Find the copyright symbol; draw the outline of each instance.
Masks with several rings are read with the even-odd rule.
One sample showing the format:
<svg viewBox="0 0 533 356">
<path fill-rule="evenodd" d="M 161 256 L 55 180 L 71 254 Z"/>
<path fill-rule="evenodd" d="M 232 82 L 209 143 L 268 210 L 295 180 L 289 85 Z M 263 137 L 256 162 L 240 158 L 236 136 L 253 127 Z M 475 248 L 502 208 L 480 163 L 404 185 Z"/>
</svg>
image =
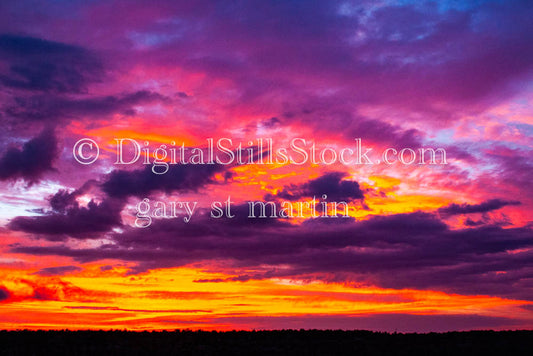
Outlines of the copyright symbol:
<svg viewBox="0 0 533 356">
<path fill-rule="evenodd" d="M 79 163 L 84 165 L 88 165 L 94 163 L 98 159 L 99 155 L 99 148 L 97 144 L 94 140 L 88 138 L 79 139 L 75 144 L 73 148 L 73 155 L 75 160 Z"/>
</svg>

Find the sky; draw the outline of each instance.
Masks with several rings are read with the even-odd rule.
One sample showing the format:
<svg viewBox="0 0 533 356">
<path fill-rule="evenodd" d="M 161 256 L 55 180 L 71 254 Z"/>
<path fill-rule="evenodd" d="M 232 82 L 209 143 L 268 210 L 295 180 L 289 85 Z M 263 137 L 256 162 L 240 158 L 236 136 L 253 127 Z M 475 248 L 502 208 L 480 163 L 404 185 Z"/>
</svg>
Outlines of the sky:
<svg viewBox="0 0 533 356">
<path fill-rule="evenodd" d="M 0 3 L 0 329 L 118 329 L 141 330 L 184 329 L 226 330 L 281 329 L 359 329 L 406 332 L 533 328 L 533 22 L 531 1 L 99 1 L 16 1 Z M 261 218 L 261 201 L 267 205 Z"/>
</svg>

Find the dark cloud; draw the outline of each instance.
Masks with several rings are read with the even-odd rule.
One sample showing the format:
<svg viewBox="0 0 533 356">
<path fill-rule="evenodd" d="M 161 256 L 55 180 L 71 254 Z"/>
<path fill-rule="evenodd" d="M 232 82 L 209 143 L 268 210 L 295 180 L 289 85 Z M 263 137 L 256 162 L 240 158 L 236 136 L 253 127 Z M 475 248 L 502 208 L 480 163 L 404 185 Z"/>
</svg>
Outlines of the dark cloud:
<svg viewBox="0 0 533 356">
<path fill-rule="evenodd" d="M 80 207 L 77 201 L 72 200 L 68 206 L 56 206 L 56 210 L 52 211 L 40 216 L 20 216 L 16 217 L 9 222 L 8 227 L 14 231 L 21 231 L 44 236 L 50 240 L 63 240 L 68 237 L 85 238 L 95 238 L 99 237 L 98 233 L 110 231 L 114 227 L 121 226 L 121 218 L 120 213 L 124 206 L 124 202 L 114 199 L 107 199 L 99 203 L 91 200 L 86 207 Z M 51 198 L 52 202 L 58 196 L 64 196 L 65 192 L 61 191 Z"/>
<path fill-rule="evenodd" d="M 195 283 L 214 283 L 233 282 L 237 281 L 238 282 L 246 282 L 250 280 L 256 279 L 260 279 L 269 278 L 269 274 L 265 273 L 263 273 L 259 275 L 240 275 L 232 277 L 225 278 L 203 279 L 197 279 L 192 281 Z M 273 277 L 276 274 L 272 274 Z"/>
<path fill-rule="evenodd" d="M 78 206 L 76 199 L 79 195 L 84 194 L 77 190 L 70 193 L 66 190 L 62 189 L 53 195 L 49 199 L 50 205 L 53 210 L 57 212 L 61 212 L 61 213 L 65 212 L 69 206 Z"/>
<path fill-rule="evenodd" d="M 52 267 L 44 268 L 35 273 L 36 275 L 45 276 L 59 276 L 67 274 L 73 272 L 77 272 L 83 270 L 79 267 L 75 266 L 60 266 L 58 267 Z"/>
<path fill-rule="evenodd" d="M 95 55 L 80 47 L 37 38 L 3 34 L 0 38 L 0 52 L 3 62 L 7 62 L 9 70 L 0 73 L 0 81 L 5 87 L 33 91 L 63 93 L 76 93 L 85 92 L 89 83 L 102 79 L 103 73 L 102 65 Z"/>
<path fill-rule="evenodd" d="M 122 170 L 116 170 L 110 173 L 101 184 L 93 180 L 89 180 L 80 188 L 71 192 L 60 190 L 49 198 L 51 210 L 42 212 L 40 216 L 19 216 L 12 219 L 7 226 L 14 231 L 22 231 L 27 233 L 36 234 L 53 241 L 63 240 L 68 237 L 83 238 L 97 238 L 99 233 L 109 232 L 114 227 L 122 226 L 121 212 L 125 205 L 128 197 L 136 196 L 143 198 L 148 195 L 155 192 L 195 191 L 212 182 L 213 175 L 226 167 L 222 165 L 171 165 L 167 173 L 161 175 L 153 174 L 151 166 L 147 166 L 143 169 L 130 171 Z M 98 185 L 107 196 L 99 203 L 92 199 L 85 207 L 80 205 L 76 199 L 90 190 Z"/>
<path fill-rule="evenodd" d="M 135 115 L 134 106 L 159 101 L 168 101 L 169 99 L 157 93 L 144 90 L 104 96 L 87 95 L 89 85 L 104 79 L 104 65 L 97 56 L 84 48 L 37 38 L 8 35 L 0 35 L 0 53 L 8 68 L 7 72 L 0 72 L 0 83 L 10 89 L 14 89 L 5 100 L 2 108 L 4 120 L 10 121 L 14 127 L 22 119 L 26 121 L 57 121 L 90 117 L 100 119 L 109 114 L 118 113 L 125 115 Z"/>
<path fill-rule="evenodd" d="M 484 213 L 499 209 L 506 206 L 511 205 L 518 205 L 522 204 L 518 201 L 509 201 L 498 199 L 493 199 L 486 201 L 479 204 L 456 204 L 454 203 L 448 206 L 438 209 L 439 213 L 446 215 L 472 214 L 473 213 Z"/>
<path fill-rule="evenodd" d="M 70 119 L 76 119 L 87 116 L 100 118 L 113 113 L 121 113 L 125 115 L 131 115 L 135 113 L 133 106 L 159 101 L 165 101 L 169 99 L 157 93 L 142 90 L 135 92 L 109 96 L 84 97 L 77 99 L 63 96 L 53 95 L 24 96 L 15 98 L 15 104 L 5 107 L 4 110 L 6 115 L 12 117 L 32 121 L 36 121 Z"/>
<path fill-rule="evenodd" d="M 386 144 L 393 145 L 400 148 L 409 147 L 415 149 L 421 146 L 423 135 L 421 132 L 415 129 L 403 129 L 400 127 L 381 120 L 355 117 L 356 118 L 350 117 L 349 118 L 341 121 L 344 128 L 342 131 L 345 138 L 351 140 L 355 138 L 363 138 L 372 142 L 377 142 L 381 144 Z"/>
<path fill-rule="evenodd" d="M 216 164 L 212 165 L 200 164 L 202 165 L 185 165 L 180 164 L 169 166 L 169 170 L 164 174 L 154 174 L 152 170 L 152 166 L 147 166 L 143 169 L 130 171 L 122 170 L 115 170 L 108 175 L 102 186 L 102 190 L 110 197 L 124 198 L 130 196 L 144 197 L 155 191 L 162 191 L 168 193 L 175 191 L 196 191 L 212 181 L 214 174 L 223 170 L 225 166 Z"/>
<path fill-rule="evenodd" d="M 255 269 L 255 273 L 234 273 L 236 280 L 256 279 L 278 277 L 313 279 L 315 275 L 334 282 L 363 281 L 384 287 L 397 288 L 437 289 L 455 293 L 499 295 L 509 297 L 531 299 L 528 281 L 533 272 L 527 261 L 531 260 L 532 232 L 531 227 L 513 228 L 502 228 L 498 226 L 486 226 L 464 229 L 451 229 L 435 215 L 422 212 L 373 217 L 365 221 L 337 218 L 315 218 L 296 226 L 280 219 L 247 219 L 247 206 L 233 211 L 241 219 L 211 219 L 207 214 L 195 216 L 188 224 L 179 219 L 155 220 L 149 230 L 125 227 L 123 232 L 114 232 L 106 236 L 115 243 L 92 249 L 72 249 L 66 246 L 41 247 L 13 245 L 12 252 L 40 255 L 60 255 L 72 257 L 82 262 L 106 259 L 117 259 L 138 263 L 132 272 L 141 272 L 153 268 L 176 267 L 199 262 L 217 261 L 231 269 Z"/>
<path fill-rule="evenodd" d="M 58 213 L 65 213 L 70 206 L 78 207 L 79 205 L 76 198 L 90 191 L 90 189 L 98 184 L 96 180 L 89 180 L 83 184 L 80 188 L 70 192 L 64 189 L 61 189 L 53 195 L 49 197 L 50 206 L 52 210 Z"/>
<path fill-rule="evenodd" d="M 3 286 L 0 286 L 0 302 L 4 301 L 10 298 L 11 294 L 8 289 Z"/>
<path fill-rule="evenodd" d="M 325 193 L 329 201 L 350 201 L 358 199 L 364 199 L 364 195 L 357 181 L 342 180 L 347 176 L 347 173 L 341 172 L 329 172 L 320 177 L 298 185 L 293 184 L 286 186 L 279 192 L 275 196 L 282 199 L 293 200 L 297 200 L 303 197 L 311 197 L 316 196 L 319 200 Z M 272 198 L 272 196 L 268 194 L 267 199 Z"/>
<path fill-rule="evenodd" d="M 13 147 L 9 148 L 0 159 L 0 180 L 17 179 L 21 178 L 31 183 L 38 181 L 45 172 L 53 170 L 52 164 L 58 153 L 57 142 L 54 131 L 50 129 L 46 129 L 38 136 L 25 143 L 21 149 Z"/>
</svg>

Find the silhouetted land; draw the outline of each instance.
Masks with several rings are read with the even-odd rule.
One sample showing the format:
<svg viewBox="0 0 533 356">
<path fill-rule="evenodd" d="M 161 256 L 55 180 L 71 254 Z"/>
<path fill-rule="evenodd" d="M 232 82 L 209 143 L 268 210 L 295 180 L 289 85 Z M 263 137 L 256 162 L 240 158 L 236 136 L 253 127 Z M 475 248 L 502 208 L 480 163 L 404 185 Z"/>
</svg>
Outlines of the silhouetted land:
<svg viewBox="0 0 533 356">
<path fill-rule="evenodd" d="M 106 355 L 189 355 L 455 355 L 533 355 L 533 331 L 481 331 L 415 334 L 384 333 L 367 331 L 317 330 L 243 331 L 219 332 L 197 331 L 131 332 L 123 331 L 24 331 L 0 331 L 0 355 L 89 355 L 93 356 Z"/>
</svg>

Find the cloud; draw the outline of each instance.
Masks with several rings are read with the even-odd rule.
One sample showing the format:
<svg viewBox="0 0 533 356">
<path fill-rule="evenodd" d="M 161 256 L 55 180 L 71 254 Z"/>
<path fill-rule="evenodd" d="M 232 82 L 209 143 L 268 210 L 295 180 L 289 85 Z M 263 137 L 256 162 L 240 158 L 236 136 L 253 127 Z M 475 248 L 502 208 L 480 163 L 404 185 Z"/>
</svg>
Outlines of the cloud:
<svg viewBox="0 0 533 356">
<path fill-rule="evenodd" d="M 263 279 L 268 278 L 268 275 L 264 274 L 259 274 L 261 275 L 240 275 L 232 277 L 224 278 L 202 279 L 197 279 L 192 281 L 195 283 L 216 283 L 233 282 L 237 281 L 238 282 L 246 282 L 250 280 L 257 279 Z"/>
<path fill-rule="evenodd" d="M 531 258 L 532 232 L 530 227 L 506 228 L 491 226 L 452 230 L 434 214 L 420 212 L 385 216 L 376 216 L 364 221 L 350 219 L 320 218 L 308 220 L 297 226 L 281 219 L 250 219 L 240 214 L 248 208 L 244 206 L 234 211 L 241 219 L 212 219 L 205 215 L 198 215 L 188 223 L 175 219 L 156 220 L 149 230 L 125 227 L 123 232 L 113 232 L 106 237 L 114 242 L 97 248 L 75 249 L 65 246 L 52 246 L 48 247 L 13 245 L 10 252 L 38 255 L 58 255 L 71 257 L 81 262 L 114 259 L 138 263 L 132 272 L 141 272 L 154 268 L 177 267 L 199 262 L 208 263 L 215 261 L 240 279 L 285 278 L 319 278 L 336 282 L 357 281 L 389 288 L 409 288 L 441 290 L 454 293 L 498 295 L 508 297 L 530 299 L 531 295 L 527 280 L 532 269 L 526 263 Z M 254 274 L 238 272 L 254 269 Z"/>
<path fill-rule="evenodd" d="M 511 205 L 518 205 L 522 204 L 518 201 L 509 201 L 498 199 L 493 199 L 486 201 L 479 204 L 456 204 L 454 203 L 448 206 L 438 209 L 439 213 L 450 216 L 451 215 L 467 214 L 478 213 L 484 213 L 502 208 L 503 207 Z"/>
<path fill-rule="evenodd" d="M 69 119 L 79 119 L 87 116 L 102 118 L 103 116 L 115 113 L 120 113 L 126 115 L 131 115 L 135 113 L 133 106 L 149 103 L 169 100 L 161 94 L 145 90 L 141 90 L 135 92 L 125 93 L 114 95 L 104 96 L 73 98 L 55 95 L 37 95 L 15 97 L 15 104 L 5 107 L 4 111 L 7 116 L 32 121 L 39 121 Z"/>
<path fill-rule="evenodd" d="M 53 129 L 44 129 L 40 135 L 28 141 L 23 146 L 21 150 L 13 147 L 9 148 L 0 159 L 0 180 L 17 179 L 21 178 L 31 183 L 38 181 L 45 172 L 53 170 L 52 164 L 58 153 L 57 142 Z"/>
<path fill-rule="evenodd" d="M 4 87 L 21 90 L 60 93 L 78 93 L 85 92 L 89 83 L 102 79 L 103 73 L 102 65 L 96 56 L 83 48 L 38 38 L 5 34 L 1 34 L 0 39 L 0 52 L 3 62 L 7 62 L 9 69 L 0 73 L 0 81 Z"/>
<path fill-rule="evenodd" d="M 171 193 L 177 191 L 195 191 L 212 182 L 213 175 L 227 167 L 221 165 L 171 165 L 168 172 L 160 176 L 153 173 L 150 165 L 143 169 L 130 171 L 122 170 L 114 170 L 105 177 L 102 183 L 92 180 L 85 182 L 82 187 L 71 192 L 61 189 L 49 198 L 51 210 L 37 216 L 20 216 L 13 218 L 6 226 L 13 231 L 22 231 L 27 233 L 36 234 L 51 241 L 58 241 L 73 237 L 82 239 L 89 238 L 98 238 L 100 233 L 111 231 L 112 228 L 122 226 L 121 212 L 125 205 L 128 197 L 134 196 L 143 198 L 152 193 L 157 192 Z M 106 196 L 100 203 L 92 199 L 85 207 L 80 205 L 76 199 L 94 187 L 100 187 Z"/>
<path fill-rule="evenodd" d="M 173 313 L 171 314 L 178 313 L 212 313 L 212 310 L 192 309 L 126 309 L 118 307 L 112 306 L 103 307 L 95 306 L 67 306 L 64 308 L 71 309 L 98 310 L 102 310 L 121 311 L 128 312 L 151 313 Z"/>
<path fill-rule="evenodd" d="M 49 286 L 36 286 L 33 291 L 31 298 L 42 301 L 57 301 L 72 297 L 73 294 L 78 294 L 82 290 L 72 285 L 64 283 L 60 283 L 55 285 Z"/>
<path fill-rule="evenodd" d="M 240 101 L 275 105 L 280 116 L 287 101 L 270 100 L 292 93 L 291 98 L 298 103 L 295 112 L 302 112 L 301 102 L 313 103 L 333 96 L 342 107 L 354 109 L 363 104 L 413 109 L 447 118 L 453 117 L 458 108 L 468 109 L 469 104 L 504 98 L 521 88 L 514 83 L 526 84 L 531 75 L 533 52 L 525 33 L 531 32 L 532 26 L 527 15 L 531 5 L 524 1 L 480 4 L 461 9 L 444 9 L 433 3 L 387 4 L 362 3 L 357 6 L 333 1 L 325 3 L 301 4 L 292 2 L 260 5 L 254 2 L 227 6 L 225 11 L 201 13 L 177 6 L 173 10 L 180 14 L 179 24 L 165 26 L 154 21 L 141 31 L 136 27 L 137 38 L 169 39 L 145 45 L 136 60 L 142 62 L 147 52 L 162 66 L 178 66 L 192 72 L 203 72 L 211 78 L 229 79 L 236 85 Z M 237 10 L 240 17 L 229 16 Z M 333 104 L 329 113 L 338 108 Z M 113 24 L 128 27 L 128 23 Z M 182 35 L 170 38 L 176 32 Z M 175 56 L 177 52 L 185 54 L 179 57 Z M 229 47 L 219 43 L 232 43 Z"/>
<path fill-rule="evenodd" d="M 35 274 L 41 276 L 60 276 L 74 272 L 77 272 L 83 270 L 79 267 L 75 266 L 61 266 L 57 267 L 50 267 L 44 268 L 33 274 Z"/>
<path fill-rule="evenodd" d="M 200 11 L 182 4 L 165 2 L 156 4 L 138 3 L 120 9 L 133 21 L 102 16 L 98 24 L 99 41 L 94 41 L 93 32 L 79 29 L 72 36 L 80 42 L 113 50 L 124 70 L 142 67 L 153 69 L 181 68 L 185 73 L 202 73 L 214 83 L 224 80 L 235 94 L 235 102 L 254 107 L 258 105 L 273 108 L 271 114 L 280 118 L 288 111 L 303 113 L 306 104 L 320 102 L 326 116 L 318 115 L 311 120 L 319 124 L 340 108 L 351 115 L 350 121 L 357 122 L 360 118 L 353 114 L 366 105 L 425 112 L 427 122 L 453 119 L 458 111 L 477 109 L 476 104 L 485 104 L 503 100 L 522 88 L 530 79 L 533 54 L 526 33 L 530 33 L 532 25 L 527 15 L 531 5 L 526 1 L 481 3 L 461 8 L 448 7 L 429 2 L 397 5 L 389 3 L 376 4 L 368 3 L 353 4 L 336 1 L 302 4 L 293 2 L 266 4 L 253 2 L 226 5 L 221 7 L 209 2 L 201 7 L 210 10 Z M 22 43 L 24 58 L 32 56 L 28 48 L 44 48 L 49 52 L 77 52 L 71 46 L 54 42 L 7 35 L 6 46 L 9 53 L 14 52 L 12 42 Z M 90 13 L 91 4 L 76 6 L 80 21 L 89 27 L 95 22 L 79 14 Z M 366 127 L 384 126 L 372 114 L 361 119 Z M 405 128 L 405 139 L 412 140 L 422 132 L 414 126 Z M 98 9 L 104 13 L 114 13 L 118 5 L 115 1 Z M 13 18 L 12 23 L 23 23 L 23 17 Z M 290 94 L 294 105 L 284 99 Z M 144 12 L 152 16 L 139 17 Z M 399 119 L 396 123 L 409 124 Z M 11 15 L 18 12 L 5 10 Z M 11 73 L 9 78 L 19 74 Z"/>
<path fill-rule="evenodd" d="M 383 120 L 354 117 L 349 117 L 349 118 L 341 121 L 344 125 L 345 129 L 342 131 L 345 138 L 349 140 L 361 137 L 372 142 L 377 142 L 381 144 L 387 144 L 402 148 L 407 147 L 416 148 L 421 146 L 422 139 L 424 135 L 419 131 L 415 129 L 403 129 L 399 126 L 391 124 Z"/>
<path fill-rule="evenodd" d="M 10 298 L 11 294 L 8 289 L 3 286 L 0 286 L 0 302 L 2 302 Z"/>
<path fill-rule="evenodd" d="M 357 181 L 342 180 L 347 176 L 347 173 L 341 172 L 329 172 L 318 178 L 314 179 L 302 184 L 293 184 L 286 186 L 279 192 L 275 196 L 280 198 L 294 201 L 302 198 L 303 197 L 311 197 L 315 196 L 319 199 L 324 194 L 326 194 L 329 200 L 338 201 L 350 201 L 360 199 L 364 199 L 364 195 Z M 267 200 L 273 197 L 269 194 L 266 198 Z"/>
<path fill-rule="evenodd" d="M 498 144 L 497 144 L 485 155 L 490 159 L 491 163 L 497 166 L 496 170 L 497 176 L 503 182 L 505 182 L 504 188 L 510 185 L 520 189 L 528 186 L 533 179 L 533 164 L 530 158 L 533 154 L 533 150 L 529 148 L 511 148 Z M 493 179 L 494 175 L 493 173 L 489 179 Z"/>
<path fill-rule="evenodd" d="M 81 288 L 70 282 L 63 280 L 59 277 L 46 274 L 42 274 L 37 276 L 29 276 L 26 278 L 17 278 L 12 281 L 20 288 L 11 294 L 10 299 L 17 302 L 29 300 L 32 301 L 36 300 L 43 301 L 66 301 L 71 302 L 75 301 L 88 303 L 103 302 L 116 298 L 118 294 L 113 292 L 85 289 Z"/>
<path fill-rule="evenodd" d="M 50 206 L 54 211 L 62 213 L 66 212 L 69 206 L 74 206 L 78 207 L 79 205 L 75 198 L 83 194 L 83 189 L 76 190 L 70 193 L 66 190 L 62 189 L 57 192 L 57 193 L 53 195 L 49 198 Z"/>
<path fill-rule="evenodd" d="M 20 126 L 22 121 L 33 123 L 39 121 L 52 122 L 93 118 L 103 119 L 107 115 L 118 113 L 125 115 L 135 115 L 134 106 L 155 102 L 169 102 L 170 99 L 160 94 L 147 90 L 127 91 L 109 95 L 89 94 L 89 87 L 108 78 L 104 70 L 104 64 L 97 55 L 83 47 L 37 38 L 5 34 L 0 36 L 0 54 L 7 70 L 0 70 L 0 82 L 6 89 L 0 119 L 13 127 Z"/>
<path fill-rule="evenodd" d="M 46 238 L 53 241 L 63 240 L 69 237 L 84 238 L 96 238 L 100 236 L 97 234 L 109 231 L 114 227 L 122 225 L 120 213 L 125 203 L 115 199 L 107 199 L 99 203 L 92 200 L 85 207 L 79 206 L 78 202 L 74 200 L 70 201 L 68 206 L 55 203 L 55 210 L 40 216 L 17 216 L 8 223 L 8 228 L 14 231 L 22 231 L 28 233 L 41 235 Z M 64 191 L 60 191 L 50 199 L 53 202 L 57 201 L 57 197 L 64 197 L 66 193 Z"/>
<path fill-rule="evenodd" d="M 223 170 L 225 166 L 221 165 L 170 165 L 167 173 L 159 175 L 153 174 L 151 166 L 147 166 L 143 169 L 130 171 L 122 170 L 115 170 L 109 174 L 101 186 L 103 191 L 110 197 L 123 198 L 131 196 L 144 197 L 152 192 L 161 191 L 166 193 L 170 193 L 174 191 L 195 191 L 212 182 L 213 175 Z"/>
</svg>

